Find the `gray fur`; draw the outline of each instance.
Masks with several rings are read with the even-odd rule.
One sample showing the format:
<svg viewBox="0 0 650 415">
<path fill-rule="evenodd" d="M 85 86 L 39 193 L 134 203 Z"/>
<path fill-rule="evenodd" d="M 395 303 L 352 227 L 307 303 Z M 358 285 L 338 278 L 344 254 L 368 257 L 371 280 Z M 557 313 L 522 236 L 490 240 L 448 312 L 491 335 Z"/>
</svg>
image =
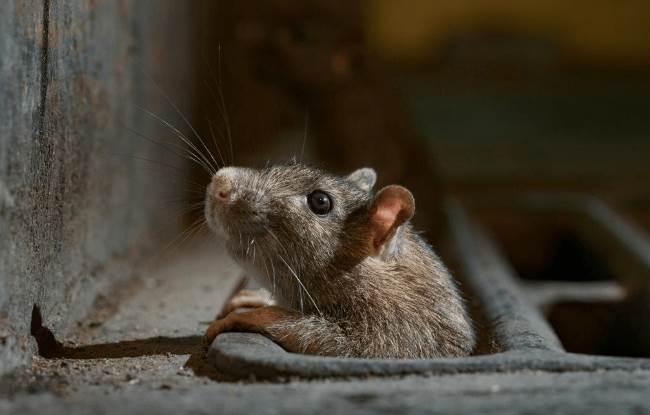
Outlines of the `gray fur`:
<svg viewBox="0 0 650 415">
<path fill-rule="evenodd" d="M 369 192 L 374 186 L 376 182 L 377 176 L 375 170 L 371 168 L 365 167 L 356 170 L 347 176 L 347 180 L 357 185 L 361 190 Z"/>
<path fill-rule="evenodd" d="M 269 336 L 276 339 L 289 332 L 298 337 L 302 352 L 323 355 L 386 358 L 418 358 L 463 356 L 471 353 L 475 343 L 473 328 L 454 280 L 435 253 L 412 229 L 408 222 L 399 228 L 389 246 L 379 257 L 370 256 L 368 218 L 373 195 L 358 184 L 359 177 L 371 178 L 363 175 L 339 177 L 299 164 L 273 166 L 265 169 L 226 168 L 235 183 L 232 205 L 226 209 L 213 201 L 211 187 L 207 191 L 206 216 L 210 226 L 226 235 L 228 251 L 247 269 L 255 268 L 261 276 L 261 283 L 270 289 L 281 306 L 301 312 L 304 317 L 279 323 L 267 329 Z M 333 197 L 333 210 L 328 216 L 320 217 L 311 212 L 305 197 L 315 189 L 323 190 Z"/>
</svg>

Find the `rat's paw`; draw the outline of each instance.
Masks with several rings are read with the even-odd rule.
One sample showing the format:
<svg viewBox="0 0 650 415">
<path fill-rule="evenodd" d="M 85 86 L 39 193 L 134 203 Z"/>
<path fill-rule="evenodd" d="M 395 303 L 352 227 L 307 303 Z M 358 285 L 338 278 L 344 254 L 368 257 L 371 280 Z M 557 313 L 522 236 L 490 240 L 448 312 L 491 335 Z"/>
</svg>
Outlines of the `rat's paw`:
<svg viewBox="0 0 650 415">
<path fill-rule="evenodd" d="M 208 328 L 205 334 L 205 338 L 208 342 L 212 342 L 219 333 L 234 331 L 252 332 L 268 334 L 268 328 L 282 321 L 298 319 L 298 313 L 275 306 L 268 306 L 241 313 L 233 312 L 229 314 L 224 318 L 215 320 Z"/>
<path fill-rule="evenodd" d="M 272 295 L 269 291 L 264 289 L 252 290 L 245 289 L 240 291 L 227 302 L 221 312 L 217 315 L 216 319 L 222 319 L 232 312 L 240 308 L 257 308 L 274 305 L 277 303 L 273 300 Z"/>
</svg>

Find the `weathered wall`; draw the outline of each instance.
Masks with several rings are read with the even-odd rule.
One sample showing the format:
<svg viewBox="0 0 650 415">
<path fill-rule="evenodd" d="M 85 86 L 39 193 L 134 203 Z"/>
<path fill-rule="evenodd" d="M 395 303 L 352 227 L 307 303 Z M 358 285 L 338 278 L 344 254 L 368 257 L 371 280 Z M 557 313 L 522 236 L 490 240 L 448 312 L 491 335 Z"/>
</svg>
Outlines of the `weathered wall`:
<svg viewBox="0 0 650 415">
<path fill-rule="evenodd" d="M 144 107 L 171 119 L 169 108 L 149 77 L 156 79 L 179 107 L 186 108 L 192 88 L 190 71 L 191 27 L 188 2 L 127 0 L 121 1 L 51 1 L 10 0 L 0 2 L 0 374 L 28 361 L 35 347 L 29 336 L 32 307 L 38 304 L 46 325 L 56 333 L 63 333 L 89 308 L 98 292 L 104 291 L 112 280 L 129 276 L 119 264 L 129 264 L 181 226 L 178 216 L 170 216 L 159 204 L 169 195 L 170 172 L 159 165 L 151 165 L 135 156 L 166 163 L 183 164 L 160 148 L 130 133 L 125 125 L 157 139 L 165 132 L 138 107 Z"/>
</svg>

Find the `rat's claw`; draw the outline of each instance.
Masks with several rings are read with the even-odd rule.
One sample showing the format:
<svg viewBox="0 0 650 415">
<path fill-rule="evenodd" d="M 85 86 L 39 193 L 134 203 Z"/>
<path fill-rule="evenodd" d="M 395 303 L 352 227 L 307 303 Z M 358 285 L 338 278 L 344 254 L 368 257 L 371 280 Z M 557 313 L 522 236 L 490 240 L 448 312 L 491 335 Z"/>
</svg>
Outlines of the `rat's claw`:
<svg viewBox="0 0 650 415">
<path fill-rule="evenodd" d="M 245 289 L 240 291 L 228 301 L 222 310 L 217 316 L 217 319 L 221 319 L 237 309 L 242 308 L 257 308 L 274 305 L 276 304 L 270 292 L 264 289 L 252 290 Z"/>
</svg>

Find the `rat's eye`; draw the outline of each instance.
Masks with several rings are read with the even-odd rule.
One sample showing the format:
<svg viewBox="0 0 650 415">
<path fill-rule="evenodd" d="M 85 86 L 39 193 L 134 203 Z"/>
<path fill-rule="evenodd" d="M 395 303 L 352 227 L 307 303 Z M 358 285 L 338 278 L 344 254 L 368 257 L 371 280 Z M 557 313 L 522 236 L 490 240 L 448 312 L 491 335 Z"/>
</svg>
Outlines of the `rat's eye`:
<svg viewBox="0 0 650 415">
<path fill-rule="evenodd" d="M 328 194 L 320 190 L 316 190 L 308 195 L 307 199 L 309 207 L 315 214 L 320 215 L 325 215 L 331 211 L 332 205 L 332 200 Z"/>
</svg>

